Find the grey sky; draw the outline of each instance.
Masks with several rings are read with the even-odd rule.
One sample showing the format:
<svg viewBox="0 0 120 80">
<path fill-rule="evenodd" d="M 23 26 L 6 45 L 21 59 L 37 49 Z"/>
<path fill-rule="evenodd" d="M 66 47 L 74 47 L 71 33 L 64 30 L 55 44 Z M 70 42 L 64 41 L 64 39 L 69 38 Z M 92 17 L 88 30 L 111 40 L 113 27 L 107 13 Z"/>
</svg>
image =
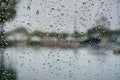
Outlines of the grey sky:
<svg viewBox="0 0 120 80">
<path fill-rule="evenodd" d="M 6 31 L 11 30 L 15 28 L 20 26 L 24 26 L 29 30 L 31 31 L 36 30 L 52 31 L 59 32 L 71 32 L 75 31 L 73 29 L 74 26 L 78 26 L 77 27 L 76 29 L 81 32 L 85 32 L 88 29 L 97 24 L 94 22 L 102 16 L 106 16 L 107 17 L 109 22 L 110 22 L 110 26 L 107 22 L 106 26 L 111 28 L 114 29 L 120 28 L 119 21 L 118 23 L 119 19 L 118 16 L 120 16 L 120 15 L 118 15 L 120 12 L 119 12 L 120 10 L 116 7 L 120 7 L 117 3 L 118 0 L 21 0 L 17 7 L 17 15 L 15 19 L 11 22 L 5 24 L 7 25 L 5 28 Z"/>
</svg>

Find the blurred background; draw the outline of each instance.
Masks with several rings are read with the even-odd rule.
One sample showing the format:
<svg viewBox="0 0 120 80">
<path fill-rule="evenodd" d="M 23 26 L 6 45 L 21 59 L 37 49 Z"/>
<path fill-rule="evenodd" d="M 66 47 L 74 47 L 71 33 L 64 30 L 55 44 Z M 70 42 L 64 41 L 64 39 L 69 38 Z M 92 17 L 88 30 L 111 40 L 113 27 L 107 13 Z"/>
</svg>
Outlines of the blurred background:
<svg viewBox="0 0 120 80">
<path fill-rule="evenodd" d="M 120 0 L 105 0 L 107 1 L 101 0 L 69 0 L 71 1 L 63 0 L 6 0 L 0 0 L 0 55 L 1 53 L 0 60 L 0 79 L 3 80 L 61 80 L 115 80 L 119 80 L 120 76 L 120 60 L 119 62 L 120 54 L 120 45 L 119 47 L 120 41 Z"/>
</svg>

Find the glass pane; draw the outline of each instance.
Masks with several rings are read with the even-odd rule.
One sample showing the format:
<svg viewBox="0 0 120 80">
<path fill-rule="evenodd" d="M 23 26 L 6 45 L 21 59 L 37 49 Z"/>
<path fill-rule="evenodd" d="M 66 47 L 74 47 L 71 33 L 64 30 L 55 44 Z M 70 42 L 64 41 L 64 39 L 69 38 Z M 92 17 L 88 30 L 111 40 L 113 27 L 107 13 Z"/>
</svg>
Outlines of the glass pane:
<svg viewBox="0 0 120 80">
<path fill-rule="evenodd" d="M 0 80 L 120 80 L 120 63 L 119 59 L 120 57 L 120 45 L 119 47 L 120 41 L 120 0 L 0 0 Z"/>
</svg>

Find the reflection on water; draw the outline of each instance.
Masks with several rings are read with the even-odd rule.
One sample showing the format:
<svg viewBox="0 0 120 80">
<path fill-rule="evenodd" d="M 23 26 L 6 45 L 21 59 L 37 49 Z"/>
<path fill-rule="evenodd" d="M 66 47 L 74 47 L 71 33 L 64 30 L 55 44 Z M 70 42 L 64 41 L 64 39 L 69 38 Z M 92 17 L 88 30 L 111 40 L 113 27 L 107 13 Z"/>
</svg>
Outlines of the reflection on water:
<svg viewBox="0 0 120 80">
<path fill-rule="evenodd" d="M 83 48 L 74 50 L 72 49 L 54 49 L 50 48 L 28 47 L 18 47 L 14 48 L 7 48 L 5 51 L 5 62 L 7 66 L 10 66 L 10 64 L 17 70 L 18 74 L 18 80 L 119 80 L 120 78 L 120 56 L 118 55 L 113 55 L 111 50 L 99 50 L 88 48 Z"/>
</svg>

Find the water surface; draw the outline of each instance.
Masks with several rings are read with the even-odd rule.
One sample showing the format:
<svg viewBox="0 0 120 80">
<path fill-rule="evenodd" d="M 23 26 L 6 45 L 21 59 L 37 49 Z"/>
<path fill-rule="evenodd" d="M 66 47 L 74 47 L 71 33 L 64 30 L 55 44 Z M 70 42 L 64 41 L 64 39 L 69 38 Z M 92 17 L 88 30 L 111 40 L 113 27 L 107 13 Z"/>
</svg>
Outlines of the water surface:
<svg viewBox="0 0 120 80">
<path fill-rule="evenodd" d="M 12 66 L 17 70 L 18 76 L 18 80 L 119 80 L 120 78 L 120 55 L 114 55 L 112 50 L 108 49 L 93 49 L 89 48 L 73 49 L 55 49 L 49 48 L 31 47 L 14 47 L 10 48 L 5 49 L 5 53 L 6 65 L 11 66 Z"/>
</svg>

